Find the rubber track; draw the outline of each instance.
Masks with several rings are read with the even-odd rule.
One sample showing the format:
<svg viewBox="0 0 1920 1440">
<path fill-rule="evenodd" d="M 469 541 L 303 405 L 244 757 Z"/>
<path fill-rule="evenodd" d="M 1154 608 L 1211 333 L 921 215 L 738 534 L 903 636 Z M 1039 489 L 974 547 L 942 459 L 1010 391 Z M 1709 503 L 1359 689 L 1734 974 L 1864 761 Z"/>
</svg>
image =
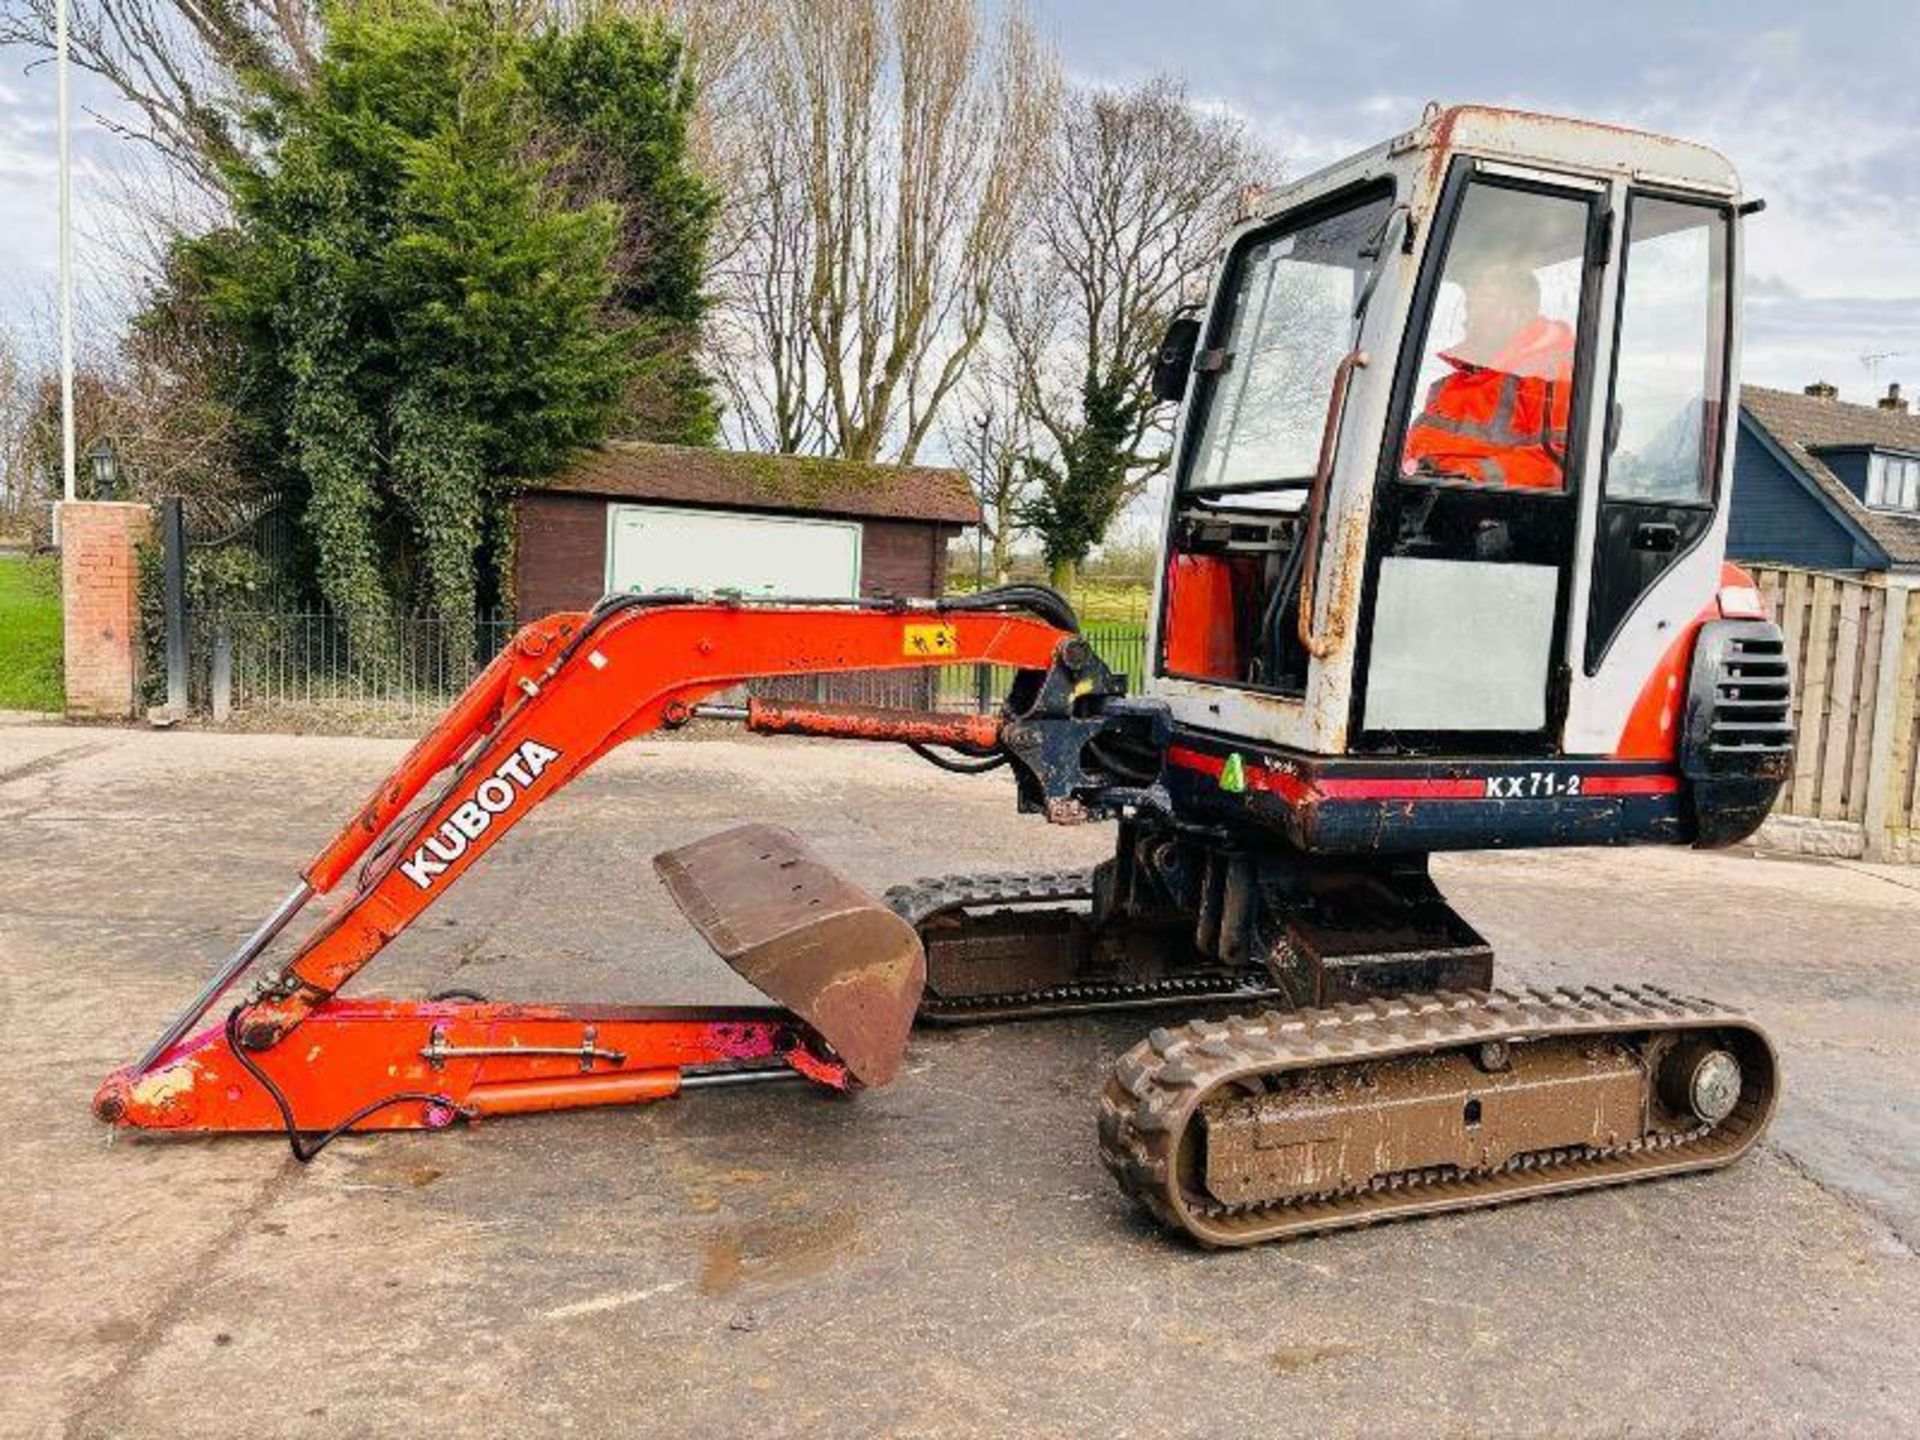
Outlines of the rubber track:
<svg viewBox="0 0 1920 1440">
<path fill-rule="evenodd" d="M 1653 987 L 1602 988 L 1413 994 L 1321 1009 L 1191 1022 L 1175 1029 L 1157 1029 L 1119 1059 L 1102 1098 L 1098 1129 L 1103 1160 L 1122 1186 L 1163 1224 L 1210 1246 L 1228 1247 L 1723 1166 L 1743 1155 L 1764 1129 L 1777 1100 L 1777 1062 L 1765 1034 L 1736 1010 Z M 1508 1041 L 1686 1031 L 1721 1028 L 1751 1038 L 1742 1099 L 1718 1126 L 1644 1137 L 1604 1152 L 1587 1147 L 1525 1154 L 1496 1169 L 1466 1172 L 1450 1167 L 1378 1177 L 1360 1188 L 1234 1208 L 1194 1195 L 1178 1183 L 1176 1162 L 1182 1138 L 1212 1094 L 1238 1081 Z"/>
<path fill-rule="evenodd" d="M 940 915 L 988 904 L 1061 903 L 1092 899 L 1094 873 L 1090 870 L 1066 870 L 963 874 L 924 878 L 886 890 L 883 903 L 917 928 Z"/>
<path fill-rule="evenodd" d="M 921 1018 L 937 1023 L 956 1023 L 1152 1007 L 1182 1002 L 1231 1004 L 1271 1000 L 1278 989 L 1226 972 L 1176 974 L 1150 982 L 1089 981 L 1032 989 L 949 998 L 929 996 L 922 1002 Z M 1053 870 L 954 875 L 925 878 L 887 890 L 883 903 L 921 930 L 931 920 L 976 908 L 1075 903 L 1093 898 L 1092 870 Z"/>
</svg>

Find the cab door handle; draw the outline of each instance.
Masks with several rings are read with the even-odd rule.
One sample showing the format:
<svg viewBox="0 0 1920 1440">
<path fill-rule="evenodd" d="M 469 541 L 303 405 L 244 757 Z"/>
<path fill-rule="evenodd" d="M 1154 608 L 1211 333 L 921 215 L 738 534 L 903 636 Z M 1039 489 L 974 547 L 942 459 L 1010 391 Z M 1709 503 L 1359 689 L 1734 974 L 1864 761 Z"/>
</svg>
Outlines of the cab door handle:
<svg viewBox="0 0 1920 1440">
<path fill-rule="evenodd" d="M 1325 507 L 1346 405 L 1355 371 L 1371 363 L 1366 351 L 1357 347 L 1340 360 L 1334 374 L 1316 469 L 1306 506 L 1300 544 L 1305 547 L 1300 581 L 1297 631 L 1303 647 L 1312 658 L 1326 660 L 1342 641 L 1348 617 L 1340 613 L 1330 613 L 1325 633 L 1316 628 L 1312 614 L 1316 594 L 1319 553 L 1326 526 Z"/>
<path fill-rule="evenodd" d="M 1660 553 L 1671 553 L 1678 547 L 1680 536 L 1679 526 L 1669 522 L 1644 522 L 1633 531 L 1630 543 L 1633 550 Z"/>
</svg>

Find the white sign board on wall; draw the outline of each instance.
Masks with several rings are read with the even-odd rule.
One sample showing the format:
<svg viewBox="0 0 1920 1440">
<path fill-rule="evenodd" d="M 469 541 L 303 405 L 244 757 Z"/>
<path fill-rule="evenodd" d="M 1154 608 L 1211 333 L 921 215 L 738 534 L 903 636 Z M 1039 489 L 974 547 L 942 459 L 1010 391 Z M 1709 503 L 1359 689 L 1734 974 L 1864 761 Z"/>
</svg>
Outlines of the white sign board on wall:
<svg viewBox="0 0 1920 1440">
<path fill-rule="evenodd" d="M 606 587 L 609 592 L 734 592 L 747 596 L 858 597 L 860 584 L 862 527 L 856 522 L 609 503 Z"/>
</svg>

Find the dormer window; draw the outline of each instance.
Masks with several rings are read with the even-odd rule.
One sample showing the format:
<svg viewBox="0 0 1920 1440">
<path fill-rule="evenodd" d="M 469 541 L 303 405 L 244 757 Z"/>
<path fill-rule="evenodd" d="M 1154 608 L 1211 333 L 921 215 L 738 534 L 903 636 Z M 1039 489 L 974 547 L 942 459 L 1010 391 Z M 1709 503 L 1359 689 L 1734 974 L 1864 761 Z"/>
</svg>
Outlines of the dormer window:
<svg viewBox="0 0 1920 1440">
<path fill-rule="evenodd" d="M 1864 502 L 1872 508 L 1920 514 L 1920 457 L 1905 456 L 1876 452 L 1870 455 Z"/>
</svg>

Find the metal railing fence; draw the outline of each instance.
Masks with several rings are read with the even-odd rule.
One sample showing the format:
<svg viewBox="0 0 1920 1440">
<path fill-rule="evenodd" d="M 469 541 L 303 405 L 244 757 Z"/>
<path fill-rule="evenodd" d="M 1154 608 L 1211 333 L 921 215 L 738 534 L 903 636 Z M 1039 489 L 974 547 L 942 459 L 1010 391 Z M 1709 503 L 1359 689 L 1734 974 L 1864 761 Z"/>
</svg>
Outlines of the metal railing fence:
<svg viewBox="0 0 1920 1440">
<path fill-rule="evenodd" d="M 950 666 L 934 671 L 936 679 L 935 708 L 983 711 L 994 708 L 1007 693 L 1015 674 L 1011 668 L 991 666 Z M 1137 691 L 1146 669 L 1146 626 L 1144 621 L 1084 622 L 1080 632 L 1111 671 L 1128 677 L 1130 689 Z"/>
<path fill-rule="evenodd" d="M 441 618 L 417 616 L 343 616 L 321 611 L 231 610 L 193 612 L 190 623 L 192 666 L 189 691 L 191 708 L 223 719 L 235 711 L 312 711 L 344 716 L 365 710 L 384 719 L 429 718 L 444 708 L 509 640 L 517 627 L 509 614 L 485 615 L 465 627 Z"/>
</svg>

